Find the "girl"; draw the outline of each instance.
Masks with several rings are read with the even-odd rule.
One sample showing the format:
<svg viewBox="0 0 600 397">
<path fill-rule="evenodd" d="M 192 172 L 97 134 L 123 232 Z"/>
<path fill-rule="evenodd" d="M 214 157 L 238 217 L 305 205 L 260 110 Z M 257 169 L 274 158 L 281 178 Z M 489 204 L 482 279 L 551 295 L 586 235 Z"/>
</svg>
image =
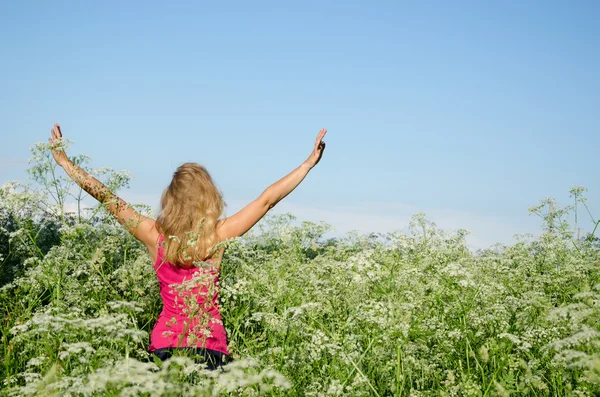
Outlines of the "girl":
<svg viewBox="0 0 600 397">
<path fill-rule="evenodd" d="M 158 218 L 154 220 L 141 215 L 97 180 L 71 161 L 58 144 L 62 136 L 60 126 L 55 124 L 49 139 L 54 159 L 77 184 L 106 207 L 111 214 L 137 239 L 147 247 L 158 278 L 163 309 L 150 336 L 150 344 L 148 350 L 162 360 L 169 358 L 174 352 L 184 350 L 203 358 L 209 368 L 214 369 L 226 363 L 229 357 L 225 333 L 218 307 L 217 286 L 219 268 L 223 250 L 216 247 L 220 242 L 243 235 L 283 198 L 293 191 L 320 160 L 325 148 L 325 128 L 319 132 L 312 152 L 306 161 L 286 176 L 266 189 L 258 198 L 234 215 L 220 220 L 224 205 L 222 197 L 205 167 L 194 163 L 187 163 L 180 166 L 174 174 L 171 182 L 162 195 Z"/>
</svg>

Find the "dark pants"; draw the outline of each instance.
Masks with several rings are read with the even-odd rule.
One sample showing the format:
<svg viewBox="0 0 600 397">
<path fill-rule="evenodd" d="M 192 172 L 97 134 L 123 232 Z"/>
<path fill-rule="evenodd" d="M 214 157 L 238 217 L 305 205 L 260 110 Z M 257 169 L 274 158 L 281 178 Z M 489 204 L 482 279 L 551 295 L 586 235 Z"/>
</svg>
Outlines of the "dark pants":
<svg viewBox="0 0 600 397">
<path fill-rule="evenodd" d="M 180 356 L 178 355 L 189 357 L 196 361 L 196 362 L 206 364 L 208 370 L 222 369 L 222 367 L 232 360 L 228 355 L 217 351 L 209 349 L 185 347 L 186 348 L 163 348 L 157 349 L 151 352 L 153 354 L 161 360 L 164 361 L 173 356 L 173 355 Z"/>
</svg>

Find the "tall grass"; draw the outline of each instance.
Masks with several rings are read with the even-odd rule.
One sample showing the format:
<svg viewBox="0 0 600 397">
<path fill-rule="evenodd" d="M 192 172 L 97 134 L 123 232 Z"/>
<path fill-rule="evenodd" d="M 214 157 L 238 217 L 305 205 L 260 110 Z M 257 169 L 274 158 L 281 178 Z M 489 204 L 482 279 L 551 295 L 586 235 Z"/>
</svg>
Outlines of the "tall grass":
<svg viewBox="0 0 600 397">
<path fill-rule="evenodd" d="M 474 253 L 466 248 L 466 231 L 443 232 L 421 214 L 414 217 L 407 232 L 363 236 L 350 234 L 340 239 L 326 239 L 327 225 L 304 222 L 298 225 L 291 216 L 271 217 L 254 233 L 229 243 L 222 266 L 220 301 L 233 361 L 224 373 L 206 371 L 186 357 L 176 357 L 162 364 L 147 355 L 148 335 L 161 308 L 156 279 L 145 249 L 101 210 L 94 209 L 66 215 L 62 210 L 65 196 L 74 190 L 58 177 L 42 146 L 34 148 L 33 178 L 44 187 L 39 190 L 13 183 L 0 189 L 0 258 L 2 277 L 0 331 L 3 360 L 0 369 L 1 395 L 169 395 L 380 396 L 505 396 L 512 395 L 553 396 L 600 395 L 600 258 L 598 241 L 593 235 L 577 239 L 566 220 L 576 207 L 559 210 L 555 202 L 544 202 L 530 210 L 546 219 L 547 229 L 539 238 L 523 238 L 510 246 L 499 245 Z M 115 189 L 127 185 L 127 177 L 106 169 L 102 171 Z M 576 189 L 575 205 L 585 203 L 582 191 Z M 60 203 L 48 196 L 53 190 Z"/>
</svg>

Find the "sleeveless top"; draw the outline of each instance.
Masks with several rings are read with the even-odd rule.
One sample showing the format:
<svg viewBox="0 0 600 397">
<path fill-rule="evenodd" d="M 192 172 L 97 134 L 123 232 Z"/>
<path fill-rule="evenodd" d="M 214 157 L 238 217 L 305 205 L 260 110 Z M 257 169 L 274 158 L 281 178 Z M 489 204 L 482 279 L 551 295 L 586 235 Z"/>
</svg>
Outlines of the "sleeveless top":
<svg viewBox="0 0 600 397">
<path fill-rule="evenodd" d="M 179 268 L 168 262 L 164 259 L 163 236 L 159 239 L 157 260 L 154 267 L 159 283 L 161 297 L 163 304 L 163 309 L 150 335 L 150 344 L 148 348 L 150 352 L 162 348 L 192 347 L 203 348 L 217 351 L 228 355 L 226 336 L 218 305 L 218 290 L 219 262 L 211 259 L 205 262 L 199 268 L 195 266 L 189 269 Z"/>
</svg>

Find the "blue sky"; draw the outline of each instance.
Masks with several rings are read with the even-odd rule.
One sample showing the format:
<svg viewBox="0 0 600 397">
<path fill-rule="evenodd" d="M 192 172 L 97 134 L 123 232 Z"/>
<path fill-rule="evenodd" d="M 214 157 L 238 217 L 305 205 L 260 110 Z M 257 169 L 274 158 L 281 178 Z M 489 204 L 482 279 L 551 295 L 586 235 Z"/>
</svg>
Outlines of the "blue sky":
<svg viewBox="0 0 600 397">
<path fill-rule="evenodd" d="M 342 232 L 350 229 L 384 231 L 404 228 L 411 213 L 423 211 L 443 227 L 473 229 L 473 246 L 510 241 L 515 233 L 539 231 L 539 222 L 527 215 L 527 207 L 550 195 L 566 205 L 570 186 L 586 185 L 591 207 L 600 218 L 600 110 L 600 3 L 592 1 L 403 2 L 399 1 L 207 2 L 0 2 L 0 118 L 3 128 L 0 150 L 0 183 L 14 179 L 25 180 L 29 146 L 45 139 L 54 121 L 60 123 L 66 136 L 76 142 L 71 153 L 85 153 L 93 157 L 93 165 L 131 170 L 136 178 L 123 197 L 157 207 L 160 194 L 178 164 L 191 160 L 208 166 L 229 204 L 230 214 L 307 158 L 319 128 L 329 129 L 325 158 L 298 189 L 275 209 L 293 212 L 303 219 L 329 221 Z"/>
</svg>

